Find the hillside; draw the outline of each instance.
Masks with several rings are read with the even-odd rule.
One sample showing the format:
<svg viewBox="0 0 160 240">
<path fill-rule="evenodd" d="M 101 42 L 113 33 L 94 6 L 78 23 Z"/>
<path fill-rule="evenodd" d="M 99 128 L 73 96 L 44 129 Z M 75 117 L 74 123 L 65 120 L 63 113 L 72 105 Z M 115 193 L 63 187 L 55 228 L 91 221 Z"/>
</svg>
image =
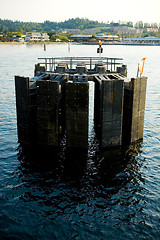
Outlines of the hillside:
<svg viewBox="0 0 160 240">
<path fill-rule="evenodd" d="M 86 19 L 75 18 L 74 20 L 73 18 L 62 22 L 56 22 L 46 21 L 42 23 L 32 22 L 24 22 L 8 20 L 4 20 L 0 19 L 0 32 L 6 33 L 9 32 L 16 32 L 20 31 L 24 33 L 26 32 L 35 30 L 40 31 L 48 31 L 60 29 L 80 29 L 80 30 L 107 26 L 107 24 L 101 23 L 100 23 L 97 21 L 93 21 Z"/>
<path fill-rule="evenodd" d="M 146 35 L 146 34 L 154 36 L 159 36 L 159 24 L 155 23 L 143 23 L 142 21 L 136 22 L 138 23 L 133 24 L 133 22 L 123 22 L 119 21 L 118 23 L 111 22 L 105 23 L 91 20 L 84 18 L 73 18 L 62 22 L 58 22 L 44 21 L 43 23 L 33 22 L 25 22 L 8 20 L 4 20 L 0 19 L 0 34 L 16 33 L 25 34 L 28 32 L 35 30 L 38 31 L 47 32 L 53 34 L 53 32 L 58 33 L 63 33 L 70 34 L 74 33 L 91 34 L 101 33 L 114 34 L 127 35 L 127 34 L 133 37 L 142 34 Z"/>
</svg>

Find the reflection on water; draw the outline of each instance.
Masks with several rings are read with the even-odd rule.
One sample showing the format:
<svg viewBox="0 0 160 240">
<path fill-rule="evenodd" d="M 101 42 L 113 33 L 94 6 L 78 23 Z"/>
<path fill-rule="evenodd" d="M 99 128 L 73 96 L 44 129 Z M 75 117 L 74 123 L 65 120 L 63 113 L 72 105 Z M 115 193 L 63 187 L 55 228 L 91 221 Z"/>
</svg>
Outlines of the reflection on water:
<svg viewBox="0 0 160 240">
<path fill-rule="evenodd" d="M 5 218 L 9 225 L 0 235 L 10 239 L 18 239 L 22 229 L 23 235 L 23 239 L 107 239 L 123 239 L 127 237 L 132 240 L 132 235 L 129 230 L 131 226 L 137 236 L 142 233 L 148 237 L 151 231 L 150 227 L 146 221 L 145 215 L 143 214 L 146 202 L 145 175 L 142 170 L 146 165 L 145 160 L 141 155 L 141 142 L 135 144 L 126 149 L 103 150 L 99 148 L 99 143 L 95 136 L 91 134 L 88 150 L 76 149 L 66 149 L 65 144 L 62 143 L 58 149 L 48 148 L 36 148 L 35 146 L 28 148 L 19 145 L 17 151 L 18 165 L 12 176 L 12 185 L 7 185 L 5 196 L 7 196 L 10 202 L 6 207 L 3 211 L 3 223 Z M 7 218 L 12 215 L 11 219 Z"/>
<path fill-rule="evenodd" d="M 25 175 L 25 173 L 34 174 L 34 173 L 51 175 L 50 177 L 55 180 L 58 179 L 64 181 L 81 181 L 85 177 L 91 177 L 96 179 L 101 184 L 107 187 L 113 185 L 114 187 L 114 179 L 119 178 L 121 183 L 122 175 L 120 178 L 120 174 L 125 171 L 128 177 L 124 177 L 124 180 L 130 180 L 137 177 L 138 172 L 144 162 L 139 160 L 137 157 L 141 152 L 141 147 L 142 141 L 131 145 L 126 149 L 121 149 L 119 148 L 106 150 L 104 149 L 99 149 L 98 140 L 95 144 L 91 144 L 87 150 L 81 149 L 67 149 L 63 145 L 56 149 L 48 147 L 27 147 L 19 145 L 18 150 L 18 159 L 20 163 L 19 168 L 22 174 L 20 177 Z"/>
<path fill-rule="evenodd" d="M 73 152 L 66 149 L 62 145 L 60 151 L 54 151 L 47 149 L 38 149 L 38 155 L 36 149 L 27 150 L 19 146 L 17 151 L 16 119 L 14 84 L 14 75 L 33 76 L 33 69 L 38 57 L 75 56 L 96 56 L 96 49 L 92 46 L 72 45 L 70 53 L 65 54 L 68 45 L 47 45 L 47 51 L 44 51 L 42 46 L 29 46 L 21 45 L 17 46 L 1 45 L 0 50 L 3 61 L 1 65 L 0 124 L 0 178 L 0 239 L 19 240 L 17 239 L 32 240 L 68 239 L 85 240 L 115 239 L 113 240 L 135 239 L 158 240 L 160 235 L 159 228 L 160 211 L 159 204 L 159 188 L 160 184 L 159 169 L 159 147 L 160 141 L 159 132 L 160 128 L 159 121 L 159 86 L 159 47 L 104 46 L 105 57 L 124 57 L 124 61 L 128 66 L 128 72 L 131 78 L 136 75 L 137 63 L 144 55 L 147 59 L 145 70 L 145 74 L 148 78 L 144 133 L 144 143 L 132 146 L 126 151 L 101 152 L 91 129 L 89 133 L 90 142 L 88 152 L 77 151 Z M 89 130 L 93 125 L 93 121 L 90 117 Z"/>
<path fill-rule="evenodd" d="M 17 171 L 19 179 L 19 183 L 23 185 L 23 191 L 19 197 L 20 201 L 27 203 L 32 203 L 32 213 L 41 218 L 46 217 L 51 221 L 48 227 L 55 224 L 57 226 L 54 221 L 69 221 L 69 224 L 73 225 L 73 235 L 67 231 L 67 226 L 63 233 L 65 236 L 69 235 L 69 239 L 73 239 L 75 231 L 78 239 L 84 239 L 82 228 L 85 224 L 86 231 L 91 231 L 91 235 L 95 239 L 95 232 L 99 229 L 101 237 L 96 239 L 102 239 L 105 235 L 105 225 L 111 228 L 119 229 L 123 222 L 125 227 L 130 221 L 137 225 L 136 218 L 139 213 L 143 211 L 143 207 L 145 203 L 142 184 L 145 180 L 144 176 L 141 174 L 140 169 L 146 160 L 136 158 L 141 151 L 141 142 L 131 146 L 126 151 L 118 150 L 103 151 L 92 145 L 87 151 L 77 150 L 69 150 L 62 147 L 60 150 L 47 149 L 25 149 L 19 146 L 18 153 L 19 167 Z M 55 235 L 55 239 L 61 239 L 61 233 L 58 231 Z M 93 228 L 95 224 L 96 229 Z M 138 224 L 141 224 L 139 220 Z M 79 228 L 75 227 L 79 225 Z"/>
</svg>

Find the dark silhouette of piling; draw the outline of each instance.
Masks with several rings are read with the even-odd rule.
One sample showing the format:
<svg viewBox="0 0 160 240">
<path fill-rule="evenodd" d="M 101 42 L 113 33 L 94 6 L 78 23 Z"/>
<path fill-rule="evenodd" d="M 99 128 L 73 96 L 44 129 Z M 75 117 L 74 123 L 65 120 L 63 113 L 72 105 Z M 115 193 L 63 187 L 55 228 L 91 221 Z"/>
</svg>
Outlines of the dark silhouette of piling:
<svg viewBox="0 0 160 240">
<path fill-rule="evenodd" d="M 89 81 L 95 82 L 94 103 L 94 120 L 95 132 L 101 144 L 101 148 L 119 147 L 123 145 L 127 145 L 143 138 L 145 103 L 147 81 L 147 77 L 134 78 L 130 79 L 126 78 L 127 72 L 126 66 L 118 67 L 117 71 L 112 71 L 108 69 L 109 64 L 107 58 L 107 65 L 98 62 L 92 69 L 92 63 L 96 60 L 89 58 L 89 68 L 87 68 L 87 64 L 83 62 L 76 62 L 76 67 L 73 69 L 73 59 L 71 58 L 69 64 L 66 62 L 56 65 L 54 59 L 50 59 L 50 70 L 47 70 L 48 66 L 47 60 L 44 62 L 45 66 L 38 64 L 35 67 L 35 76 L 32 80 L 26 77 L 15 76 L 16 99 L 17 115 L 18 138 L 21 143 L 26 144 L 31 144 L 47 146 L 58 147 L 61 140 L 65 136 L 67 148 L 80 148 L 87 149 L 88 145 L 89 99 Z M 111 69 L 115 68 L 115 61 L 111 59 L 114 64 Z"/>
</svg>

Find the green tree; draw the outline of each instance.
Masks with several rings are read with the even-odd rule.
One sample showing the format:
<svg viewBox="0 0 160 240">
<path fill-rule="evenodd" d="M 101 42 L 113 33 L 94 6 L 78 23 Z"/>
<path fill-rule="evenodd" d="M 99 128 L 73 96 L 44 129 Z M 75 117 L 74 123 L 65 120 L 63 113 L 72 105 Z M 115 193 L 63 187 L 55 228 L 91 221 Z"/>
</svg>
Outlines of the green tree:
<svg viewBox="0 0 160 240">
<path fill-rule="evenodd" d="M 22 36 L 22 32 L 17 32 L 16 34 L 16 38 L 17 36 L 18 38 Z"/>
<path fill-rule="evenodd" d="M 60 38 L 61 41 L 68 42 L 69 40 L 67 36 L 63 35 L 61 35 Z"/>
<path fill-rule="evenodd" d="M 69 41 L 68 37 L 62 34 L 58 35 L 60 34 L 53 34 L 50 39 L 50 41 L 54 42 L 55 41 L 58 39 L 62 41 L 67 42 Z"/>
<path fill-rule="evenodd" d="M 8 32 L 7 35 L 8 38 L 13 37 L 13 33 L 12 32 Z"/>
</svg>

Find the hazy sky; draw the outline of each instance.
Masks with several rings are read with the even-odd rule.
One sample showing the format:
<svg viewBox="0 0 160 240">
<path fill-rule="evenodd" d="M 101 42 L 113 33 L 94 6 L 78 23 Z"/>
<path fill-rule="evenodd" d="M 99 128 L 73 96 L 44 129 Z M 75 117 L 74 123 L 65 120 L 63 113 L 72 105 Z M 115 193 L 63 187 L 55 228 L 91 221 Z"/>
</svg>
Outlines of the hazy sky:
<svg viewBox="0 0 160 240">
<path fill-rule="evenodd" d="M 55 21 L 62 21 L 77 17 L 83 18 L 87 18 L 91 20 L 96 20 L 105 22 L 113 20 L 115 22 L 119 20 L 126 21 L 131 21 L 135 22 L 137 21 L 150 22 L 148 23 L 155 22 L 160 23 L 160 0 L 96 0 L 78 0 L 80 1 L 72 0 L 24 0 L 0 0 L 0 18 L 5 19 L 25 21 L 29 21 L 42 22 L 46 20 Z"/>
</svg>

